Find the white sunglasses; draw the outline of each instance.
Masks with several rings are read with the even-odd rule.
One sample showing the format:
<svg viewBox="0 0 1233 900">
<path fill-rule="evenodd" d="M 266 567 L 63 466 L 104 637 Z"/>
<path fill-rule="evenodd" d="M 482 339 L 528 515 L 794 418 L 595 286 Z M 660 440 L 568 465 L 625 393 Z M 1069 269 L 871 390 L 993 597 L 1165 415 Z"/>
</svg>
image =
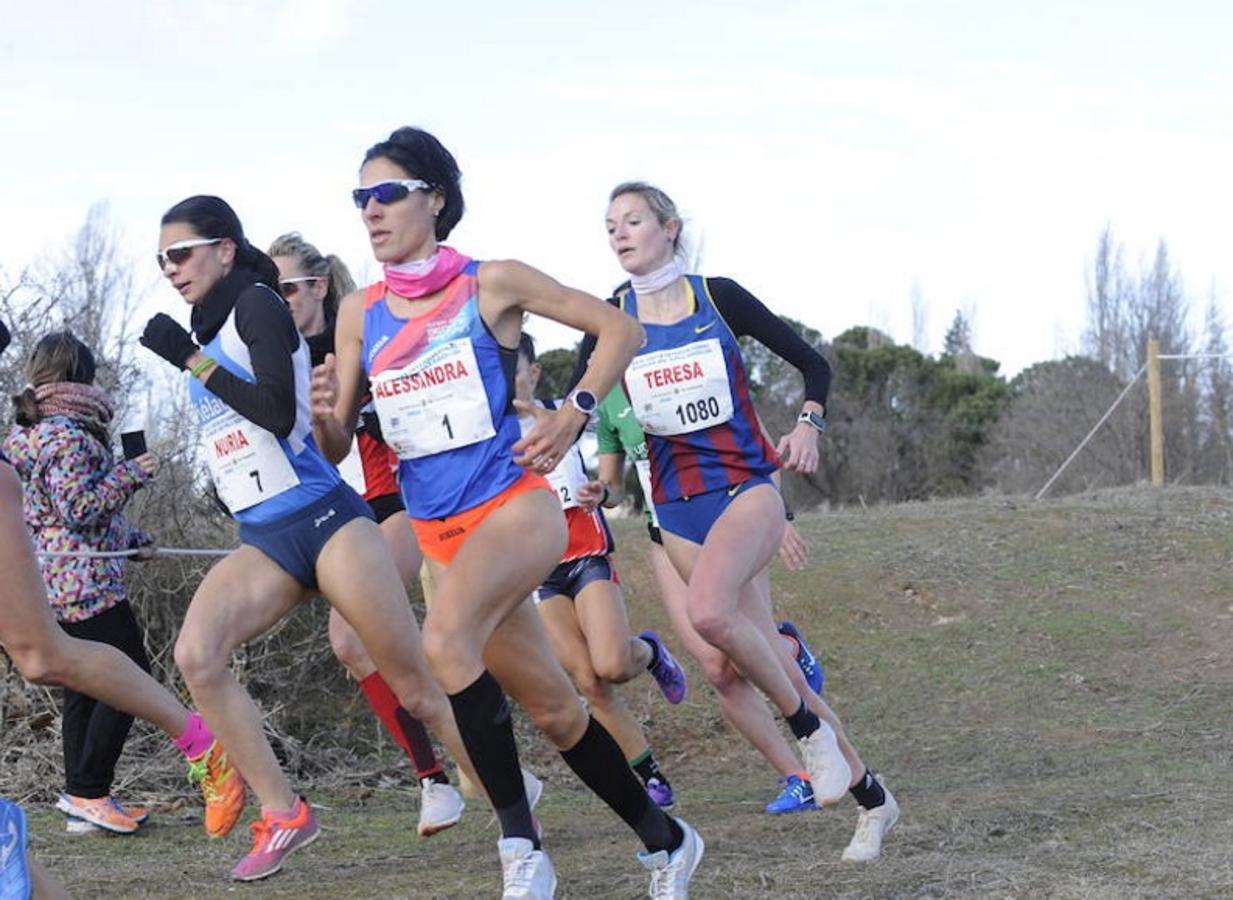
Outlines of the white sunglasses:
<svg viewBox="0 0 1233 900">
<path fill-rule="evenodd" d="M 180 265 L 187 261 L 196 247 L 220 243 L 224 238 L 217 238 L 209 239 L 201 238 L 199 239 L 189 239 L 176 242 L 157 252 L 157 259 L 160 270 L 164 270 L 168 264 Z"/>
</svg>

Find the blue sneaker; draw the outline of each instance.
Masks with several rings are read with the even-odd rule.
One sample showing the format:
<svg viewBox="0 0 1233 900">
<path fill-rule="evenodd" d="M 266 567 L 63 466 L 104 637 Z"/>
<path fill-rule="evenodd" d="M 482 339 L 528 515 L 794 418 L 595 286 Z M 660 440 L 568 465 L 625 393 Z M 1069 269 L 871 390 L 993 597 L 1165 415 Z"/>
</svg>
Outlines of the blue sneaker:
<svg viewBox="0 0 1233 900">
<path fill-rule="evenodd" d="M 32 893 L 32 881 L 27 860 L 27 836 L 25 816 L 20 807 L 8 800 L 0 799 L 0 900 L 28 900 Z"/>
<path fill-rule="evenodd" d="M 776 815 L 817 809 L 811 782 L 796 775 L 792 775 L 785 778 L 780 778 L 780 784 L 784 787 L 775 801 L 767 805 L 766 813 Z"/>
<path fill-rule="evenodd" d="M 780 634 L 795 640 L 798 648 L 795 659 L 806 679 L 808 684 L 815 694 L 821 695 L 824 685 L 825 677 L 822 664 L 812 652 L 801 633 L 791 621 L 785 620 L 779 624 L 777 629 Z"/>
</svg>

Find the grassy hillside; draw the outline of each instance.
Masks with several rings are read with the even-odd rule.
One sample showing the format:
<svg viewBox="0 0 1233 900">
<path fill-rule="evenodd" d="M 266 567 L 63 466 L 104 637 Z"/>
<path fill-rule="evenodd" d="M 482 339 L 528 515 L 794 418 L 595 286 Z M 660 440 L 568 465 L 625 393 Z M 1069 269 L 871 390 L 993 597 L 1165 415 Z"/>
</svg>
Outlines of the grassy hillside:
<svg viewBox="0 0 1233 900">
<path fill-rule="evenodd" d="M 684 708 L 668 708 L 644 678 L 629 691 L 680 794 L 679 812 L 701 828 L 708 854 L 696 880 L 696 897 L 1092 897 L 1233 895 L 1233 779 L 1229 778 L 1233 692 L 1233 498 L 1216 490 L 1134 489 L 1035 504 L 996 498 L 827 513 L 798 522 L 814 553 L 807 573 L 774 572 L 778 611 L 795 619 L 824 654 L 828 693 L 861 751 L 896 792 L 904 812 L 881 861 L 861 868 L 838 860 L 855 822 L 855 806 L 774 819 L 760 811 L 776 790 L 773 775 L 723 724 L 707 689 L 691 667 L 693 693 Z M 190 811 L 166 811 L 138 838 L 66 837 L 59 817 L 32 809 L 35 851 L 84 896 L 429 897 L 495 896 L 499 885 L 493 818 L 473 803 L 460 827 L 424 842 L 414 835 L 415 801 L 401 788 L 318 789 L 311 793 L 328 833 L 265 884 L 235 888 L 224 878 L 230 864 L 247 849 L 247 834 L 208 844 Z M 542 813 L 565 897 L 638 897 L 645 893 L 645 876 L 633 857 L 636 842 L 571 777 L 542 743 L 527 747 L 530 764 L 550 780 Z M 619 565 L 636 627 L 665 625 L 644 565 L 645 535 L 635 522 L 619 522 Z"/>
</svg>

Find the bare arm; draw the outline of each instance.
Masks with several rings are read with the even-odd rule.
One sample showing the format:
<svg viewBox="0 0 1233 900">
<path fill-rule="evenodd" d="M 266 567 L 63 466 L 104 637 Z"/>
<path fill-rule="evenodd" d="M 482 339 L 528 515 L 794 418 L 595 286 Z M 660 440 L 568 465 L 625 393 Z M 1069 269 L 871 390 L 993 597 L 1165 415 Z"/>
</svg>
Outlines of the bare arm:
<svg viewBox="0 0 1233 900">
<path fill-rule="evenodd" d="M 530 312 L 596 336 L 596 345 L 586 372 L 577 385 L 602 399 L 615 384 L 644 340 L 643 328 L 636 320 L 590 294 L 566 287 L 538 270 L 517 261 L 496 261 L 482 264 L 479 271 L 481 313 L 500 342 L 512 347 L 520 333 L 522 312 Z M 571 404 L 564 404 L 556 412 L 537 417 L 536 427 L 514 446 L 519 464 L 532 465 L 537 459 L 543 461 L 536 466 L 545 472 L 552 468 L 551 460 L 559 459 L 574 442 L 586 417 Z"/>
<path fill-rule="evenodd" d="M 619 506 L 624 499 L 624 483 L 625 453 L 603 453 L 598 456 L 598 480 L 608 488 L 608 497 L 605 506 L 612 508 Z"/>
<path fill-rule="evenodd" d="M 326 362 L 313 370 L 311 393 L 314 437 L 323 454 L 334 464 L 338 464 L 349 452 L 359 414 L 360 400 L 367 385 L 367 379 L 362 366 L 363 291 L 356 291 L 341 300 L 335 327 L 335 353 L 327 355 Z"/>
</svg>

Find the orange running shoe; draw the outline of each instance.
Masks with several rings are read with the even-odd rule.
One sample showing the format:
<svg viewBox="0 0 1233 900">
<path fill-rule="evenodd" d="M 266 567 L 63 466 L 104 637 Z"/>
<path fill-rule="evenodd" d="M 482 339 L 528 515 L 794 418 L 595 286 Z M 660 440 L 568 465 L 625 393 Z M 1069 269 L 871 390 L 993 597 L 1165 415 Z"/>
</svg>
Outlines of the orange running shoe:
<svg viewBox="0 0 1233 900">
<path fill-rule="evenodd" d="M 230 762 L 226 753 L 216 739 L 206 752 L 197 757 L 188 759 L 188 776 L 190 781 L 201 783 L 205 801 L 205 827 L 208 835 L 213 838 L 220 838 L 228 834 L 240 817 L 246 802 L 245 783 L 241 775 Z"/>
<path fill-rule="evenodd" d="M 63 811 L 72 818 L 89 824 L 94 827 L 121 834 L 130 834 L 138 830 L 139 823 L 127 815 L 110 797 L 96 798 L 83 798 L 61 793 L 56 804 L 57 808 Z"/>
</svg>

